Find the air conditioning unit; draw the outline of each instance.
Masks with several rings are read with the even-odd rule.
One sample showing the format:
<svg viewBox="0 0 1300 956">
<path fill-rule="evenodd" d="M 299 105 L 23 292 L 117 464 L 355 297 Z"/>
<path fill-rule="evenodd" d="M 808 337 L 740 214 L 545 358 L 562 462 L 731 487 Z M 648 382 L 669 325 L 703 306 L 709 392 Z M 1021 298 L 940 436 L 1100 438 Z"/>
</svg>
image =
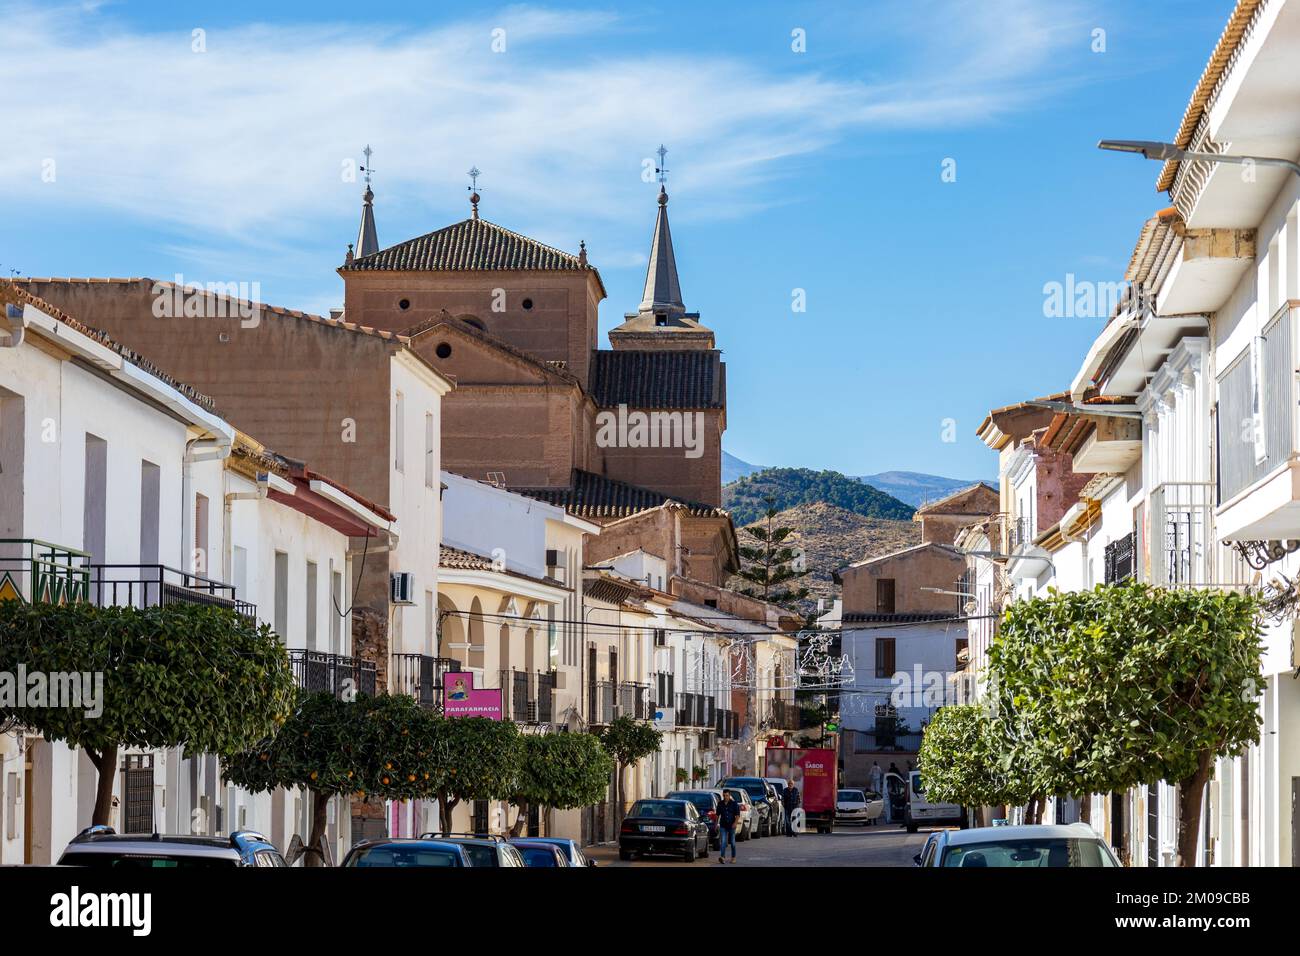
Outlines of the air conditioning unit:
<svg viewBox="0 0 1300 956">
<path fill-rule="evenodd" d="M 660 628 L 656 628 L 654 631 L 654 647 L 667 647 L 667 640 L 666 629 Z"/>
<path fill-rule="evenodd" d="M 390 603 L 396 605 L 411 605 L 415 603 L 414 597 L 415 585 L 413 572 L 392 572 L 390 576 Z"/>
</svg>

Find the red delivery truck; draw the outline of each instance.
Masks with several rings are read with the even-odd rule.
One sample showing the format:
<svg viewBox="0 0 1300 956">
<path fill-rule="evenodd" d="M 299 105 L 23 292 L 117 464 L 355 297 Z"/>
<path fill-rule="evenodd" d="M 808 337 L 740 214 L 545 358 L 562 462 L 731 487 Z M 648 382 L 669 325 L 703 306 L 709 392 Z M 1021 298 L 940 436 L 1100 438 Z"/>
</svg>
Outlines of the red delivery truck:
<svg viewBox="0 0 1300 956">
<path fill-rule="evenodd" d="M 836 750 L 832 748 L 768 748 L 765 753 L 765 777 L 792 781 L 799 788 L 806 829 L 824 833 L 832 832 L 835 820 L 838 789 L 838 763 Z"/>
</svg>

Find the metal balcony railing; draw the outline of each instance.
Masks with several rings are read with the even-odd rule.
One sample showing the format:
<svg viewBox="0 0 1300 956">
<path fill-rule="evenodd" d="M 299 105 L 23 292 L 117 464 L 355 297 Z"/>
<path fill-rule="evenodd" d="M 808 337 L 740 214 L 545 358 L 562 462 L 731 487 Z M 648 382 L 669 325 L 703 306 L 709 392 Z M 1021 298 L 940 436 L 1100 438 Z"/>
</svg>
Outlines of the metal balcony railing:
<svg viewBox="0 0 1300 956">
<path fill-rule="evenodd" d="M 626 716 L 641 720 L 653 718 L 653 711 L 647 699 L 651 695 L 650 685 L 633 682 L 619 682 L 599 681 L 588 684 L 588 718 L 591 723 L 605 725 L 611 723 L 617 716 Z"/>
<path fill-rule="evenodd" d="M 443 679 L 445 674 L 459 670 L 461 665 L 455 659 L 436 657 L 420 654 L 393 654 L 389 676 L 390 692 L 410 695 L 415 698 L 421 707 L 432 710 L 441 710 L 442 702 Z"/>
<path fill-rule="evenodd" d="M 88 567 L 91 557 L 87 552 L 35 539 L 17 538 L 0 539 L 0 579 L 8 576 L 23 598 L 29 602 L 72 602 L 89 600 L 90 573 Z"/>
<path fill-rule="evenodd" d="M 1210 584 L 1210 544 L 1213 486 L 1208 482 L 1166 482 L 1156 487 L 1150 494 L 1150 537 L 1148 544 L 1152 584 L 1163 587 L 1182 587 Z"/>
<path fill-rule="evenodd" d="M 588 722 L 597 725 L 608 725 L 613 721 L 615 713 L 615 685 L 604 681 L 593 681 L 588 683 Z"/>
<path fill-rule="evenodd" d="M 715 713 L 714 731 L 718 738 L 731 740 L 738 739 L 739 729 L 738 713 L 733 710 L 718 708 Z"/>
<path fill-rule="evenodd" d="M 290 649 L 288 653 L 294 677 L 299 687 L 311 693 L 323 692 L 330 693 L 337 697 L 348 698 L 356 694 L 370 696 L 376 695 L 376 668 L 374 663 L 352 657 L 302 649 Z"/>
<path fill-rule="evenodd" d="M 499 685 L 502 691 L 504 717 L 521 723 L 536 724 L 547 724 L 552 722 L 554 709 L 554 690 L 556 681 L 554 672 L 530 672 L 512 669 L 499 671 Z"/>
<path fill-rule="evenodd" d="M 235 586 L 196 574 L 159 564 L 87 564 L 86 568 L 89 575 L 89 599 L 97 605 L 148 607 L 177 603 L 185 603 L 228 608 L 247 618 L 256 619 L 257 605 L 237 599 Z"/>
<path fill-rule="evenodd" d="M 676 721 L 678 726 L 702 728 L 713 728 L 716 721 L 716 700 L 705 694 L 687 692 L 677 694 Z"/>
<path fill-rule="evenodd" d="M 1009 520 L 1008 533 L 1008 543 L 1009 553 L 1015 554 L 1017 549 L 1030 545 L 1036 535 L 1030 518 L 1026 516 L 1018 516 Z"/>
<path fill-rule="evenodd" d="M 767 725 L 773 729 L 790 730 L 796 730 L 802 728 L 801 710 L 798 704 L 794 701 L 777 698 L 767 702 L 765 716 Z"/>
</svg>

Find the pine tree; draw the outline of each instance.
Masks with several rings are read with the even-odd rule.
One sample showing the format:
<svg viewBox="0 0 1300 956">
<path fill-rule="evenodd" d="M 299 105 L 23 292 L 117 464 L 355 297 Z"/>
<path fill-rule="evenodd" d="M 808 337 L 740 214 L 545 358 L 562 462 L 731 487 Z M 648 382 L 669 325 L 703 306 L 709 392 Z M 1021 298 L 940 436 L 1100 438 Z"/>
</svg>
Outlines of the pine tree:
<svg viewBox="0 0 1300 956">
<path fill-rule="evenodd" d="M 737 575 L 751 585 L 740 589 L 742 593 L 782 607 L 797 609 L 798 603 L 808 596 L 809 590 L 802 586 L 785 586 L 800 579 L 810 572 L 801 566 L 801 553 L 785 543 L 795 529 L 790 527 L 774 527 L 774 519 L 777 514 L 774 498 L 765 499 L 766 508 L 763 522 L 743 529 L 756 543 L 752 545 L 740 545 L 738 549 L 743 563 Z"/>
</svg>

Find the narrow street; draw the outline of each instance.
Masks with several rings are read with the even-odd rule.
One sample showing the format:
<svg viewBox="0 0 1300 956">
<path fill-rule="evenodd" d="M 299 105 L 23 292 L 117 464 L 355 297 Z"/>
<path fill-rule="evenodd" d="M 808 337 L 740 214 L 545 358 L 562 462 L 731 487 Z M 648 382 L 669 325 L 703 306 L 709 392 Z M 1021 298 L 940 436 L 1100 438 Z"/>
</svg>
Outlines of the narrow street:
<svg viewBox="0 0 1300 956">
<path fill-rule="evenodd" d="M 748 841 L 738 845 L 738 866 L 761 867 L 843 866 L 848 867 L 912 867 L 913 857 L 923 846 L 928 831 L 908 835 L 901 827 L 884 826 L 864 828 L 842 828 L 829 835 L 805 834 L 793 839 L 782 836 Z M 603 867 L 711 867 L 719 869 L 717 852 L 711 850 L 709 858 L 688 864 L 681 860 L 659 857 L 623 862 L 619 860 L 616 846 L 609 845 L 584 849 L 585 854 Z"/>
</svg>

